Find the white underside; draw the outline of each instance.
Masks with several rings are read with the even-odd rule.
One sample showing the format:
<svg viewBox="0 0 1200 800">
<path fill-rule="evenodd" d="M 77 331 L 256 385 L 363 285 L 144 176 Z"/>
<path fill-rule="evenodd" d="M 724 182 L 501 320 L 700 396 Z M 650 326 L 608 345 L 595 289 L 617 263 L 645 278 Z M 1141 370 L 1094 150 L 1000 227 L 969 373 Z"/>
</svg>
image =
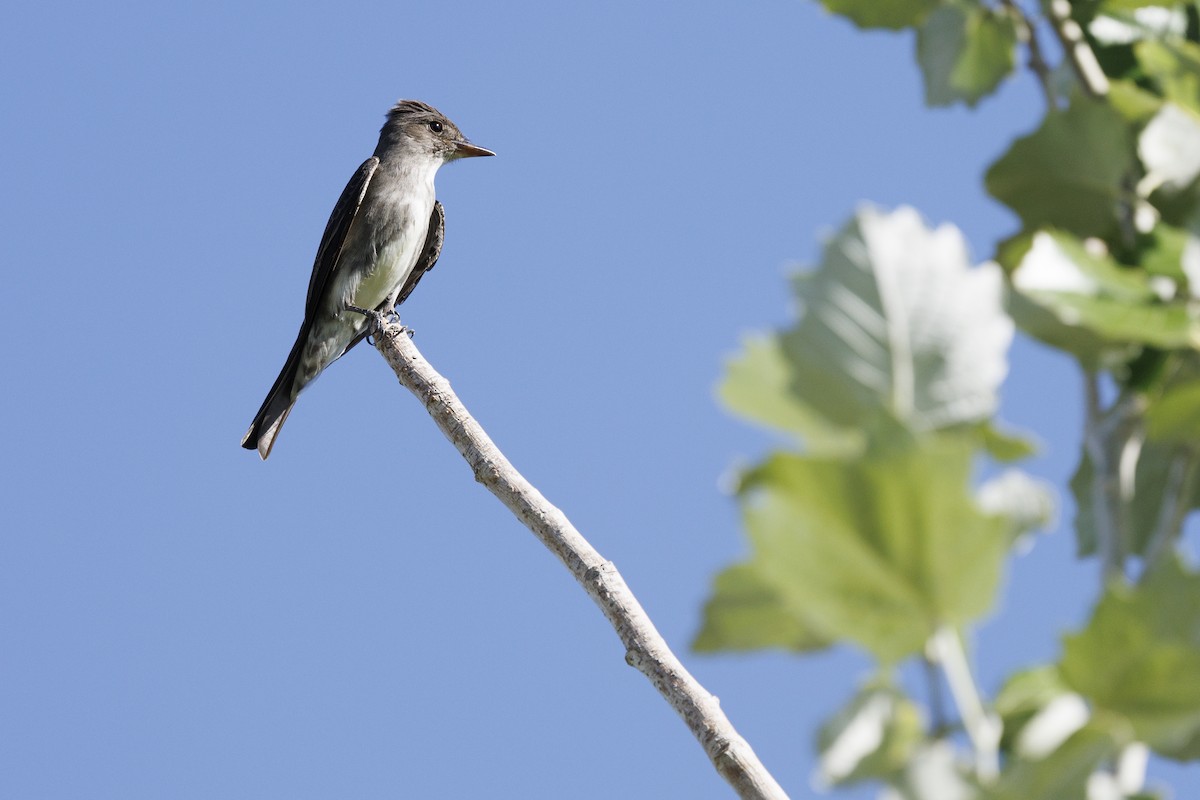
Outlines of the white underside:
<svg viewBox="0 0 1200 800">
<path fill-rule="evenodd" d="M 368 323 L 364 315 L 346 310 L 346 305 L 375 310 L 389 300 L 394 300 L 415 266 L 423 248 L 434 203 L 433 178 L 441 161 L 431 161 L 414 168 L 387 173 L 383 164 L 375 175 L 345 244 L 343 253 L 370 253 L 372 262 L 366 269 L 343 258 L 339 263 L 301 360 L 299 383 L 301 387 L 343 353 Z M 379 230 L 381 218 L 399 224 L 385 243 Z"/>
</svg>

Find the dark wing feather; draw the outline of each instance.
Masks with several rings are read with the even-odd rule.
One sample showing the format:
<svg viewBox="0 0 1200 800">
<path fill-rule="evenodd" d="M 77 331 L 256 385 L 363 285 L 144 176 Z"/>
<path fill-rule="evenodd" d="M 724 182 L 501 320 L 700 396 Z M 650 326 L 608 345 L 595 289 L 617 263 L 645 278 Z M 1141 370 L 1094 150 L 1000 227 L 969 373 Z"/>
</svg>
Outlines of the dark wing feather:
<svg viewBox="0 0 1200 800">
<path fill-rule="evenodd" d="M 337 202 L 329 219 L 316 255 L 307 295 L 305 314 L 306 321 L 314 316 L 329 280 L 339 260 L 344 243 L 373 176 L 380 163 L 376 156 L 370 156 L 358 169 L 348 182 Z"/>
<path fill-rule="evenodd" d="M 248 449 L 258 449 L 262 458 L 266 460 L 275 439 L 295 400 L 294 383 L 301 355 L 330 277 L 337 265 L 343 247 L 373 175 L 379 164 L 379 158 L 372 156 L 362 164 L 348 182 L 337 202 L 329 219 L 316 255 L 307 295 L 304 319 L 296 340 L 284 366 L 242 440 L 242 446 Z"/>
<path fill-rule="evenodd" d="M 396 305 L 402 304 L 412 292 L 423 275 L 434 267 L 440 255 L 444 239 L 444 210 L 441 202 L 435 201 L 429 224 L 427 235 L 422 252 L 399 294 Z"/>
</svg>

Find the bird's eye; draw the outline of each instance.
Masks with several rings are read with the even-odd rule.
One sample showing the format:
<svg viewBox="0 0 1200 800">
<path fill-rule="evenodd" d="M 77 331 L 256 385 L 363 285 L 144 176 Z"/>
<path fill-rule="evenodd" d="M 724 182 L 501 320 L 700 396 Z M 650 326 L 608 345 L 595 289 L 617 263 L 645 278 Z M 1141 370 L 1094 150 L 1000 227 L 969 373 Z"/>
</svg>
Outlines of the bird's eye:
<svg viewBox="0 0 1200 800">
<path fill-rule="evenodd" d="M 435 121 L 431 121 L 429 124 L 429 129 L 436 133 L 441 133 L 443 130 L 443 126 L 441 122 Z"/>
</svg>

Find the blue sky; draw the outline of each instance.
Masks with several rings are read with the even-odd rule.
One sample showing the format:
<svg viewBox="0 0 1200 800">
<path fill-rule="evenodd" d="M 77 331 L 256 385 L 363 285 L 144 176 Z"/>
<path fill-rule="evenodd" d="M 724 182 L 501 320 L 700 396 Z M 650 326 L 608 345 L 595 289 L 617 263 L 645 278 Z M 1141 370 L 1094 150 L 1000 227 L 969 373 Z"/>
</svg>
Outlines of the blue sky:
<svg viewBox="0 0 1200 800">
<path fill-rule="evenodd" d="M 704 658 L 687 653 L 713 573 L 745 553 L 733 503 L 718 484 L 732 464 L 762 455 L 772 440 L 719 409 L 712 388 L 742 336 L 789 320 L 786 275 L 862 202 L 915 205 L 930 221 L 959 224 L 980 260 L 1016 221 L 982 192 L 982 169 L 1042 115 L 1037 86 L 1023 74 L 978 110 L 925 111 L 910 36 L 862 33 L 809 2 L 547 4 L 462 2 L 389 4 L 17 4 L 0 27 L 0 169 L 9 289 L 0 327 L 9 346 L 3 424 L 0 560 L 0 796 L 16 798 L 730 797 L 681 722 L 624 659 L 617 638 L 563 568 L 486 492 L 376 354 L 364 346 L 343 359 L 303 396 L 266 465 L 237 443 L 284 359 L 300 321 L 313 252 L 343 183 L 372 149 L 386 108 L 400 96 L 432 102 L 499 158 L 452 164 L 437 179 L 448 227 L 442 259 L 402 310 L 422 349 L 510 458 L 621 571 L 660 629 L 793 796 L 808 796 L 814 728 L 848 696 L 869 662 L 848 648 L 804 659 L 778 654 Z M 1059 636 L 1085 617 L 1097 580 L 1095 565 L 1074 562 L 1067 506 L 1059 530 L 1012 563 L 1000 615 L 981 630 L 976 647 L 981 684 L 991 692 L 1011 669 L 1056 657 Z M 1078 453 L 1080 384 L 1068 360 L 1018 340 L 1001 415 L 1039 433 L 1046 447 L 1029 469 L 1063 486 Z M 1185 797 L 1200 791 L 1197 769 L 1153 765 Z"/>
</svg>

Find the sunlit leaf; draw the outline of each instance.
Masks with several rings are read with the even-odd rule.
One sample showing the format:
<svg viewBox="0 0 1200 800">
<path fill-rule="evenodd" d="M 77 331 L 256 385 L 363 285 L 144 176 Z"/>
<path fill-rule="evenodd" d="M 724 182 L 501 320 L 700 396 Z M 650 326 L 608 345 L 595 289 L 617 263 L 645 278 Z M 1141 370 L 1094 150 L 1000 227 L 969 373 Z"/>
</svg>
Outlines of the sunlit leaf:
<svg viewBox="0 0 1200 800">
<path fill-rule="evenodd" d="M 1012 275 L 1012 287 L 1022 296 L 1051 314 L 1060 326 L 1060 330 L 1036 329 L 1030 333 L 1054 336 L 1053 344 L 1069 348 L 1074 342 L 1061 336 L 1061 328 L 1078 328 L 1115 346 L 1130 343 L 1175 348 L 1200 346 L 1200 309 L 1187 300 L 1164 301 L 1155 292 L 1147 275 L 1142 271 L 1121 267 L 1107 257 L 1088 253 L 1078 241 L 1060 232 L 1040 232 L 1033 236 L 1032 245 Z M 1082 341 L 1091 344 L 1086 336 Z M 1018 317 L 1024 323 L 1028 318 Z"/>
<path fill-rule="evenodd" d="M 794 391 L 824 418 L 843 426 L 868 426 L 881 417 L 895 418 L 914 431 L 926 431 L 989 418 L 997 406 L 997 389 L 1007 370 L 1006 353 L 1014 326 L 1001 307 L 1002 277 L 995 264 L 971 269 L 962 235 L 950 225 L 930 231 L 912 208 L 901 208 L 889 214 L 867 207 L 827 245 L 820 267 L 797 277 L 794 287 L 804 313 L 797 327 L 783 335 L 783 348 L 792 369 Z"/>
<path fill-rule="evenodd" d="M 794 434 L 803 442 L 808 453 L 847 454 L 861 451 L 866 438 L 861 430 L 836 425 L 805 404 L 793 387 L 795 379 L 791 367 L 777 337 L 758 337 L 746 339 L 742 353 L 727 362 L 726 374 L 718 389 L 719 397 L 730 410 L 750 420 Z"/>
<path fill-rule="evenodd" d="M 1200 174 L 1200 115 L 1174 103 L 1166 103 L 1144 128 L 1138 140 L 1138 153 L 1148 173 L 1141 185 L 1143 191 L 1161 186 L 1172 192 L 1187 188 Z"/>
<path fill-rule="evenodd" d="M 1104 5 L 1105 13 L 1095 17 L 1088 25 L 1089 32 L 1100 43 L 1105 45 L 1120 44 L 1129 44 L 1143 39 L 1182 38 L 1186 32 L 1187 22 L 1186 12 L 1176 4 L 1166 4 L 1159 2 L 1141 2 L 1126 0 L 1107 0 Z"/>
<path fill-rule="evenodd" d="M 789 613 L 811 619 L 820 630 L 855 641 L 887 662 L 917 652 L 940 625 L 964 623 L 981 615 L 991 605 L 1014 522 L 982 512 L 967 487 L 972 452 L 962 441 L 925 441 L 919 448 L 849 461 L 777 455 L 747 475 L 743 489 L 744 522 L 754 548 L 754 563 Z"/>
<path fill-rule="evenodd" d="M 703 626 L 693 643 L 693 648 L 699 652 L 735 651 L 777 648 L 800 652 L 822 649 L 831 643 L 832 639 L 818 631 L 800 609 L 785 607 L 779 592 L 763 579 L 761 571 L 752 564 L 739 564 L 722 571 L 714 580 L 713 594 L 705 605 Z"/>
</svg>

